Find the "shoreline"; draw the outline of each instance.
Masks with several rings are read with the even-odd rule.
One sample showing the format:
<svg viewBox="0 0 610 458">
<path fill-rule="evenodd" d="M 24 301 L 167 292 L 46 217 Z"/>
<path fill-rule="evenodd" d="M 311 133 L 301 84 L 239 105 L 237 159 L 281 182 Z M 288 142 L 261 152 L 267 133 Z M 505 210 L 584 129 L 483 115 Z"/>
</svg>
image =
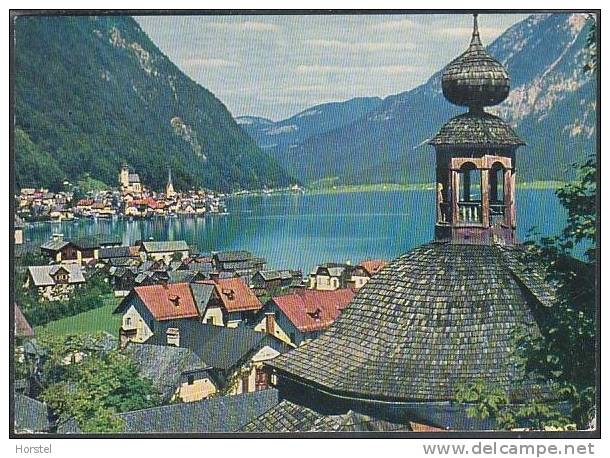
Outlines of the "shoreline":
<svg viewBox="0 0 610 458">
<path fill-rule="evenodd" d="M 254 191 L 248 193 L 234 194 L 226 195 L 230 198 L 237 198 L 259 196 L 292 195 L 319 195 L 338 194 L 363 192 L 385 192 L 408 191 L 434 191 L 434 183 L 415 183 L 411 184 L 389 183 L 380 183 L 378 184 L 344 185 L 331 187 L 304 189 L 300 192 L 285 190 L 272 192 Z M 564 185 L 569 182 L 547 180 L 549 181 L 517 182 L 518 189 L 538 189 L 542 190 L 551 189 L 556 189 Z"/>
</svg>

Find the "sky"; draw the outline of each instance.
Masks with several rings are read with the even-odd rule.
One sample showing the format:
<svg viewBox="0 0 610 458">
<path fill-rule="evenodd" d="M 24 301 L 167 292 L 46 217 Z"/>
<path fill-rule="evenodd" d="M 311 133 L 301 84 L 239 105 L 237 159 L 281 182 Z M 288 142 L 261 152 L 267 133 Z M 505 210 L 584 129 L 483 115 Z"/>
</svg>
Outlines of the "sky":
<svg viewBox="0 0 610 458">
<path fill-rule="evenodd" d="M 136 17 L 142 28 L 161 50 L 185 73 L 215 94 L 235 116 L 249 115 L 281 120 L 319 103 L 347 100 L 354 97 L 369 96 L 384 97 L 411 89 L 423 83 L 467 47 L 472 31 L 472 16 L 465 14 L 453 15 L 441 14 L 397 15 L 301 15 L 185 16 L 144 16 Z M 481 39 L 486 46 L 510 26 L 527 16 L 519 14 L 479 15 Z"/>
</svg>

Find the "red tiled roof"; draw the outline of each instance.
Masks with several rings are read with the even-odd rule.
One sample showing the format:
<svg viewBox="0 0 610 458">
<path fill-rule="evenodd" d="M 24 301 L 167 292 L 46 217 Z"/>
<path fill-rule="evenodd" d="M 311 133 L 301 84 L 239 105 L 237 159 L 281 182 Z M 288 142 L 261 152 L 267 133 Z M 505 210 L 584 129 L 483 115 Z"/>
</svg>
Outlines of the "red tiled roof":
<svg viewBox="0 0 610 458">
<path fill-rule="evenodd" d="M 365 269 L 371 276 L 375 274 L 376 273 L 387 264 L 387 261 L 379 259 L 375 259 L 377 260 L 367 260 L 363 261 L 358 265 L 361 267 Z"/>
<path fill-rule="evenodd" d="M 15 331 L 15 336 L 20 337 L 33 337 L 34 335 L 33 330 L 17 304 L 14 304 L 14 309 Z"/>
<path fill-rule="evenodd" d="M 292 294 L 272 298 L 275 304 L 279 307 L 289 320 L 302 332 L 310 332 L 324 329 L 331 325 L 336 319 L 344 308 L 351 302 L 355 294 L 353 290 L 345 288 L 332 291 L 304 290 L 299 290 Z"/>
<path fill-rule="evenodd" d="M 241 311 L 260 310 L 263 306 L 254 293 L 241 278 L 228 278 L 224 279 L 215 279 L 214 281 L 219 296 L 223 304 L 227 311 L 232 312 Z"/>
<path fill-rule="evenodd" d="M 198 312 L 192 292 L 188 283 L 177 283 L 164 285 L 160 284 L 145 286 L 135 287 L 134 290 L 151 313 L 155 319 L 159 321 L 180 318 L 190 318 L 198 316 Z"/>
</svg>

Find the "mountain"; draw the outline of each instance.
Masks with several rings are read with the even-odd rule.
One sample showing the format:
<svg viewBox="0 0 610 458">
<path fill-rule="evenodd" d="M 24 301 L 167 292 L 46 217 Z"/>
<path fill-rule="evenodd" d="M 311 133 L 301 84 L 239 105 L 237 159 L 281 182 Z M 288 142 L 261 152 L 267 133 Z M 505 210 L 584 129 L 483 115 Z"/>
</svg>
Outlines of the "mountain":
<svg viewBox="0 0 610 458">
<path fill-rule="evenodd" d="M 284 150 L 298 146 L 310 137 L 323 134 L 329 131 L 346 126 L 360 118 L 381 104 L 382 99 L 378 97 L 359 97 L 343 102 L 333 102 L 316 105 L 289 118 L 281 121 L 275 122 L 265 118 L 249 116 L 236 117 L 236 121 L 257 143 L 264 150 L 277 159 L 281 161 Z"/>
<path fill-rule="evenodd" d="M 121 164 L 126 163 L 138 171 L 145 185 L 155 189 L 163 188 L 167 177 L 167 169 L 171 167 L 174 183 L 178 189 L 201 186 L 223 191 L 283 186 L 293 182 L 273 158 L 263 152 L 237 124 L 227 109 L 214 95 L 181 72 L 154 44 L 130 16 L 54 16 L 19 16 L 14 22 L 15 40 L 14 66 L 16 187 L 46 186 L 56 190 L 64 179 L 75 181 L 85 173 L 110 185 L 116 185 Z"/>
<path fill-rule="evenodd" d="M 507 100 L 489 111 L 499 115 L 514 126 L 527 145 L 518 150 L 518 173 L 521 180 L 560 180 L 571 176 L 570 164 L 595 152 L 596 100 L 596 80 L 592 75 L 583 73 L 585 40 L 589 30 L 585 14 L 562 14 L 532 15 L 511 27 L 488 47 L 488 51 L 506 67 L 511 77 L 511 93 Z M 373 109 L 350 123 L 310 136 L 298 144 L 272 153 L 292 174 L 309 183 L 321 180 L 339 183 L 401 182 L 412 183 L 434 181 L 434 151 L 424 144 L 448 119 L 466 110 L 449 103 L 442 95 L 440 80 L 442 71 L 438 71 L 424 84 L 411 90 L 387 97 Z M 254 136 L 261 146 L 265 146 L 258 136 Z"/>
</svg>

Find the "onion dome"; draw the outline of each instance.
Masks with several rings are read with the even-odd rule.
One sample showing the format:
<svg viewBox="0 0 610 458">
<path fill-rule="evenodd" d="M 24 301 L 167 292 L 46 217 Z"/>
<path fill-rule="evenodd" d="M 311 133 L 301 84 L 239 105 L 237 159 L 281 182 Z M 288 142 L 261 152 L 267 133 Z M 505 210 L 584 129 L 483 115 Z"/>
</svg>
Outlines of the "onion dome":
<svg viewBox="0 0 610 458">
<path fill-rule="evenodd" d="M 486 52 L 480 41 L 477 18 L 477 14 L 474 14 L 474 28 L 470 46 L 465 52 L 450 63 L 445 69 L 442 76 L 442 90 L 445 97 L 452 103 L 459 106 L 480 107 L 496 105 L 505 100 L 509 93 L 509 77 L 503 66 Z"/>
<path fill-rule="evenodd" d="M 539 336 L 534 312 L 552 303 L 555 291 L 546 281 L 538 266 L 522 262 L 522 247 L 494 245 L 463 245 L 444 242 L 433 242 L 416 248 L 396 259 L 380 271 L 361 289 L 333 325 L 320 337 L 269 362 L 279 376 L 304 386 L 313 387 L 334 397 L 387 402 L 427 402 L 455 400 L 456 391 L 462 384 L 481 380 L 509 391 L 513 400 L 524 400 L 531 396 L 518 385 L 520 367 L 511 362 L 512 331 L 518 328 Z"/>
<path fill-rule="evenodd" d="M 491 114 L 475 110 L 455 117 L 449 120 L 428 143 L 436 147 L 469 148 L 513 148 L 526 144 L 517 135 L 509 124 L 500 118 Z"/>
</svg>

